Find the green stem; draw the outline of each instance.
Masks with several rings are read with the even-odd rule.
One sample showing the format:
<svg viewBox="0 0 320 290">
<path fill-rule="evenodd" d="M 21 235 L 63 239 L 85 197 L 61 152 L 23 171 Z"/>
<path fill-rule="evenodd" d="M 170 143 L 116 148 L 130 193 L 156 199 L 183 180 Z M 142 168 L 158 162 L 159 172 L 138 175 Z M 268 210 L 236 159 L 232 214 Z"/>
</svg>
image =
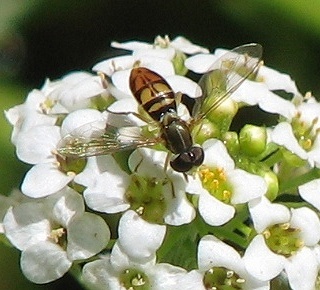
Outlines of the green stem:
<svg viewBox="0 0 320 290">
<path fill-rule="evenodd" d="M 263 163 L 270 168 L 275 164 L 282 160 L 283 156 L 281 150 L 277 149 L 279 150 L 276 150 L 263 160 Z"/>
<path fill-rule="evenodd" d="M 285 181 L 281 183 L 280 184 L 279 190 L 279 194 L 289 192 L 294 190 L 298 188 L 298 186 L 299 186 L 315 179 L 320 178 L 320 170 L 315 168 L 308 172 L 299 176 L 297 176 L 293 179 L 290 179 Z"/>
</svg>

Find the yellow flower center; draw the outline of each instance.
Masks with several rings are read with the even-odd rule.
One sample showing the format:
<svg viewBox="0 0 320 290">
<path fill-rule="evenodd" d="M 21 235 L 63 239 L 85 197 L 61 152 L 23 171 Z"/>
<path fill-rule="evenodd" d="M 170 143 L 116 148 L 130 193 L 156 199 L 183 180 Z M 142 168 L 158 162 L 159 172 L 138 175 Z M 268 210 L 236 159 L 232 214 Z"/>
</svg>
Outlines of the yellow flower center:
<svg viewBox="0 0 320 290">
<path fill-rule="evenodd" d="M 225 203 L 230 203 L 231 198 L 232 194 L 232 189 L 230 185 L 227 181 L 227 177 L 223 168 L 212 168 L 205 166 L 201 166 L 198 172 L 200 178 L 203 186 L 211 195 L 215 197 L 221 201 Z"/>
<path fill-rule="evenodd" d="M 263 234 L 267 245 L 274 253 L 282 255 L 286 257 L 289 257 L 295 254 L 304 244 L 300 237 L 300 230 L 296 228 L 292 228 L 288 222 L 283 224 L 278 224 L 274 225 L 266 230 L 265 230 Z"/>
<path fill-rule="evenodd" d="M 227 269 L 223 267 L 214 267 L 206 271 L 206 272 L 203 278 L 203 282 L 205 289 L 209 290 L 213 290 L 226 289 L 231 290 L 242 289 L 245 281 L 245 279 L 241 278 L 238 274 L 231 270 Z"/>
<path fill-rule="evenodd" d="M 314 118 L 311 123 L 312 124 L 308 124 L 302 120 L 301 119 L 301 112 L 298 112 L 294 118 L 293 118 L 291 123 L 293 130 L 293 132 L 297 140 L 300 145 L 304 150 L 308 151 L 312 150 L 313 145 L 318 133 L 320 132 L 320 128 L 315 128 L 317 123 L 318 123 L 318 118 Z"/>
</svg>

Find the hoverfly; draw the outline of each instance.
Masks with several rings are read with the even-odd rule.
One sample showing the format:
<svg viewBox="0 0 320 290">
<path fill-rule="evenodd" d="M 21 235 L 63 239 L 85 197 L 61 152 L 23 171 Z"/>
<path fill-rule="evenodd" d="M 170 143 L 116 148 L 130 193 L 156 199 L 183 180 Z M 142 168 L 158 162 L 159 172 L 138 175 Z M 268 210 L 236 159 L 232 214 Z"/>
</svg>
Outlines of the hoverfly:
<svg viewBox="0 0 320 290">
<path fill-rule="evenodd" d="M 213 63 L 208 72 L 203 75 L 198 83 L 202 91 L 201 97 L 195 99 L 191 120 L 185 121 L 177 115 L 178 100 L 176 95 L 165 79 L 155 72 L 143 67 L 137 67 L 132 69 L 129 80 L 130 89 L 137 102 L 150 118 L 152 125 L 156 125 L 159 133 L 150 137 L 143 133 L 143 127 L 134 126 L 127 118 L 130 112 L 117 113 L 113 116 L 117 121 L 109 119 L 96 124 L 85 125 L 63 138 L 57 151 L 64 157 L 78 158 L 109 154 L 124 150 L 130 150 L 140 147 L 151 146 L 162 143 L 171 154 L 170 165 L 174 171 L 186 173 L 195 166 L 200 166 L 204 159 L 204 152 L 201 146 L 194 144 L 192 133 L 193 127 L 197 124 L 229 97 L 241 84 L 244 80 L 257 71 L 262 55 L 262 46 L 254 43 L 237 47 L 223 55 Z M 212 80 L 213 73 L 220 76 Z"/>
</svg>

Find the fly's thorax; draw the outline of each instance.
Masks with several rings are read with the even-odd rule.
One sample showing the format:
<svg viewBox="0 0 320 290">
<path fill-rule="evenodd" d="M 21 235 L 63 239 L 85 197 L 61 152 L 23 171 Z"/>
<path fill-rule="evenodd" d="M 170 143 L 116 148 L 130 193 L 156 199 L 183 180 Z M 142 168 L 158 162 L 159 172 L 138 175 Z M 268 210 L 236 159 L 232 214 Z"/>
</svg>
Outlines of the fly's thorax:
<svg viewBox="0 0 320 290">
<path fill-rule="evenodd" d="M 193 146 L 193 142 L 188 124 L 185 121 L 178 117 L 175 111 L 172 110 L 165 113 L 162 117 L 160 121 L 162 128 L 162 138 L 165 140 L 167 149 L 171 151 L 174 154 L 179 154 L 187 151 Z"/>
</svg>

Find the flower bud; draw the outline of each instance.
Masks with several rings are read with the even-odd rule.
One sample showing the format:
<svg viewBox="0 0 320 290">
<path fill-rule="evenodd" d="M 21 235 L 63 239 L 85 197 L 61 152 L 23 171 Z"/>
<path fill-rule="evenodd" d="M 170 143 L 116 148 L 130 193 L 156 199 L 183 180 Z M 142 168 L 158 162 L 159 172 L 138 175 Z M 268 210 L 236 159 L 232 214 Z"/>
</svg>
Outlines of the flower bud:
<svg viewBox="0 0 320 290">
<path fill-rule="evenodd" d="M 203 121 L 195 126 L 192 132 L 195 143 L 202 145 L 207 139 L 218 137 L 220 135 L 220 131 L 218 127 L 213 123 L 206 119 L 203 120 Z"/>
<path fill-rule="evenodd" d="M 221 131 L 228 131 L 234 116 L 235 116 L 238 110 L 238 104 L 231 99 L 229 98 L 220 104 L 216 109 L 209 111 L 207 115 L 206 116 L 207 119 L 215 123 L 219 126 Z"/>
<path fill-rule="evenodd" d="M 174 68 L 175 72 L 177 75 L 181 75 L 183 76 L 187 74 L 188 70 L 186 66 L 184 64 L 187 57 L 186 56 L 183 52 L 177 51 L 172 61 Z"/>
<path fill-rule="evenodd" d="M 241 130 L 239 136 L 240 147 L 243 153 L 247 154 L 249 156 L 256 156 L 262 153 L 266 148 L 266 143 L 267 137 L 266 130 L 265 128 L 252 125 L 245 125 Z"/>
<path fill-rule="evenodd" d="M 275 173 L 269 170 L 270 171 L 266 171 L 263 176 L 262 176 L 267 184 L 268 188 L 266 194 L 265 194 L 267 198 L 271 201 L 272 201 L 277 197 L 279 189 L 278 179 Z"/>
<path fill-rule="evenodd" d="M 231 155 L 236 154 L 238 153 L 240 148 L 239 143 L 238 135 L 236 132 L 228 131 L 223 134 L 222 139 L 228 150 Z"/>
</svg>

